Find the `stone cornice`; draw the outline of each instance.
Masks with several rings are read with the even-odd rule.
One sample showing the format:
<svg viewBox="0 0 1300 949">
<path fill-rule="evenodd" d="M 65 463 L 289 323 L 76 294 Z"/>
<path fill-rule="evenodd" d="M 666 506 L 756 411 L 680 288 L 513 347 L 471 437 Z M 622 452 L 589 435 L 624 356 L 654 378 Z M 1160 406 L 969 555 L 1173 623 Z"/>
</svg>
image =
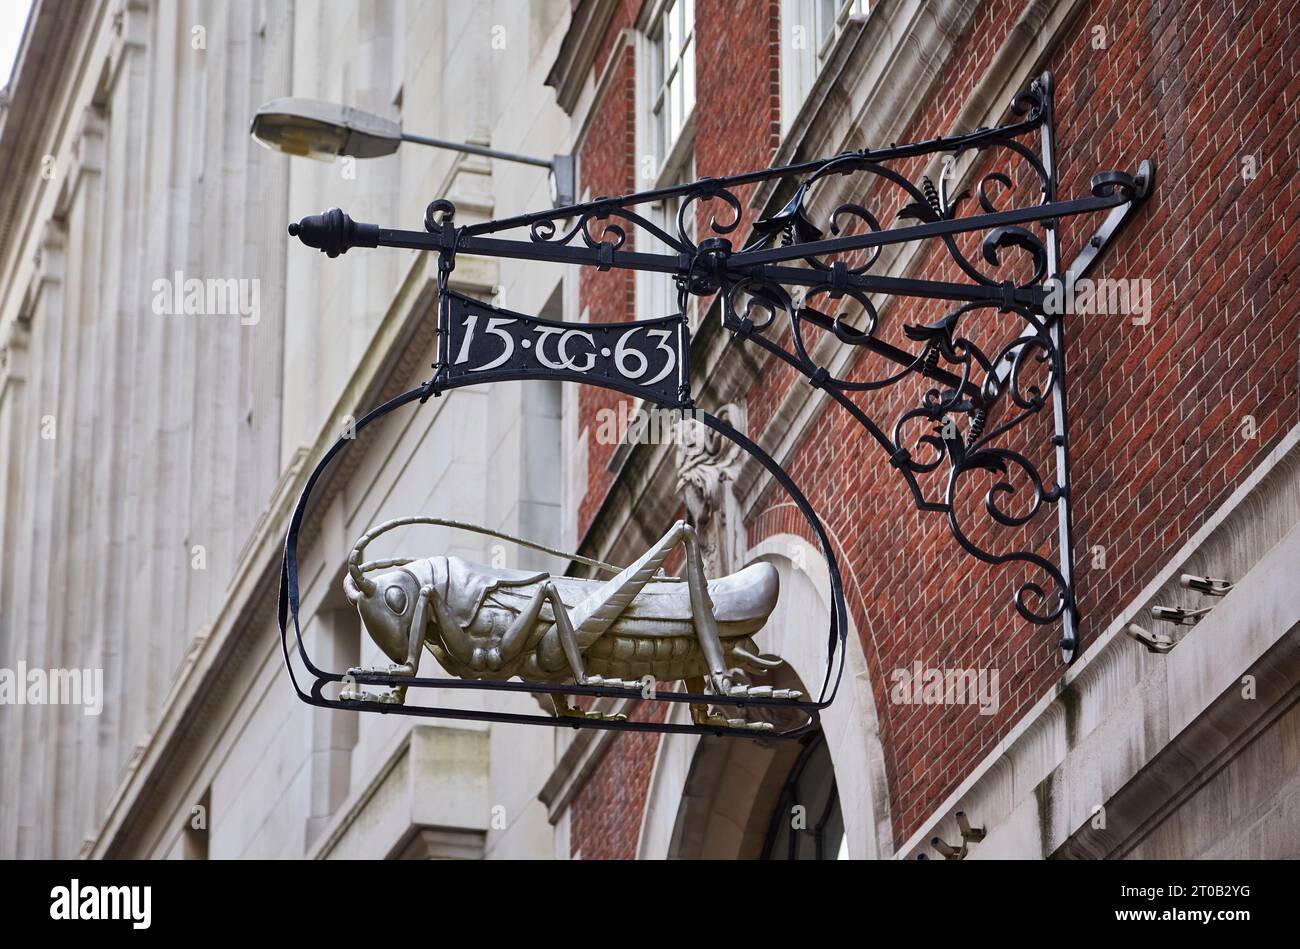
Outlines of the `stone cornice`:
<svg viewBox="0 0 1300 949">
<path fill-rule="evenodd" d="M 116 7 L 112 15 L 112 39 L 105 62 L 102 84 L 95 92 L 95 102 L 105 101 L 116 86 L 122 74 L 122 68 L 128 60 L 128 55 L 142 50 L 146 47 L 149 8 L 146 0 L 117 0 Z"/>
<path fill-rule="evenodd" d="M 388 747 L 368 779 L 339 806 L 305 856 L 311 860 L 333 859 L 345 846 L 361 815 L 371 808 L 389 811 L 396 820 L 388 826 L 401 829 L 397 838 L 375 841 L 367 840 L 367 844 L 378 844 L 382 851 L 376 855 L 390 859 L 399 858 L 412 837 L 422 828 L 435 827 L 456 837 L 476 837 L 476 855 L 480 857 L 490 809 L 486 797 L 489 731 L 448 725 L 419 724 L 391 736 Z M 482 760 L 481 781 L 470 781 L 475 791 L 466 800 L 447 793 L 440 772 L 447 763 L 444 756 L 449 749 L 454 762 L 457 750 Z M 406 768 L 405 782 L 390 800 L 383 800 L 383 789 L 405 758 Z M 462 785 L 460 791 L 472 790 Z"/>
<path fill-rule="evenodd" d="M 89 0 L 37 0 L 33 7 L 7 90 L 9 101 L 0 118 L 0 249 L 21 249 L 22 241 L 14 239 L 24 207 L 35 206 L 42 188 L 30 186 L 34 176 L 39 178 L 39 161 L 62 131 L 64 116 L 57 106 L 69 107 L 63 94 L 66 88 L 81 81 L 80 73 L 73 67 L 87 29 L 97 20 L 103 5 Z M 7 254 L 0 261 L 0 286 L 10 277 L 18 262 Z"/>
<path fill-rule="evenodd" d="M 609 23 L 618 5 L 614 0 L 579 0 L 573 8 L 570 24 L 565 34 L 555 60 L 544 82 L 556 90 L 557 102 L 566 113 L 572 115 L 585 84 Z"/>
</svg>

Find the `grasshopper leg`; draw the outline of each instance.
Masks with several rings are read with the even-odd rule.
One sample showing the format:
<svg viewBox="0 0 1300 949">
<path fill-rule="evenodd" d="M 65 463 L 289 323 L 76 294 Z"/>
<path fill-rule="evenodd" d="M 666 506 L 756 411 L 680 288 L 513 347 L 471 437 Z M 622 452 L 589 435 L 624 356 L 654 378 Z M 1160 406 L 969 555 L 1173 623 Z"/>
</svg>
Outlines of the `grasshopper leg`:
<svg viewBox="0 0 1300 949">
<path fill-rule="evenodd" d="M 691 703 L 690 708 L 693 725 L 702 726 L 712 724 L 720 724 L 716 716 L 710 716 L 707 704 Z M 693 676 L 683 680 L 688 693 L 703 694 L 705 689 L 705 680 L 703 676 Z"/>
<path fill-rule="evenodd" d="M 694 529 L 684 522 L 678 522 L 675 529 L 684 543 L 686 554 L 686 573 L 693 623 L 697 637 L 709 667 L 709 676 L 715 692 L 722 696 L 730 693 L 731 686 L 711 598 L 708 592 L 708 582 Z"/>
<path fill-rule="evenodd" d="M 628 716 L 623 713 L 605 713 L 597 711 L 587 711 L 578 706 L 570 705 L 567 696 L 553 694 L 551 697 L 556 716 L 562 718 L 579 718 L 591 720 L 620 721 L 626 721 Z"/>
<path fill-rule="evenodd" d="M 602 636 L 655 576 L 677 544 L 684 544 L 687 563 L 687 581 L 693 625 L 708 665 L 710 682 L 719 694 L 729 694 L 731 686 L 699 548 L 694 528 L 684 521 L 677 521 L 653 547 L 575 609 L 570 626 L 576 630 L 575 648 L 580 649 Z M 563 644 L 564 630 L 557 625 L 557 631 Z"/>
<path fill-rule="evenodd" d="M 555 630 L 576 683 L 587 684 L 587 679 L 577 636 L 566 608 L 553 582 L 547 580 L 537 596 L 550 602 L 555 616 Z M 624 714 L 611 714 L 595 711 L 587 711 L 579 707 L 569 704 L 567 696 L 552 694 L 552 700 L 557 717 L 571 717 L 600 720 L 625 721 L 628 717 Z"/>
<path fill-rule="evenodd" d="M 378 667 L 370 668 L 356 667 L 349 670 L 349 676 L 361 673 L 380 673 L 398 676 L 416 677 L 426 619 L 426 613 L 435 594 L 432 586 L 426 584 L 420 590 L 408 632 L 408 649 L 405 663 L 393 664 L 386 668 Z M 407 686 L 395 686 L 385 693 L 374 693 L 359 688 L 345 689 L 338 694 L 341 701 L 364 701 L 403 705 L 407 690 Z"/>
<path fill-rule="evenodd" d="M 708 666 L 708 679 L 714 691 L 722 697 L 733 693 L 695 531 L 686 521 L 677 521 L 658 542 L 639 559 L 601 587 L 599 591 L 577 606 L 573 618 L 568 615 L 550 583 L 541 591 L 552 598 L 556 616 L 555 629 L 546 638 L 556 637 L 577 683 L 605 680 L 588 680 L 584 673 L 581 656 L 583 647 L 602 636 L 657 573 L 673 549 L 680 543 L 685 547 L 687 566 L 687 582 L 693 626 Z M 727 719 L 719 718 L 710 724 L 736 725 Z M 610 680 L 609 685 L 627 685 L 623 681 Z M 707 718 L 713 719 L 704 708 L 702 713 Z M 692 716 L 700 714 L 693 707 Z"/>
<path fill-rule="evenodd" d="M 711 712 L 707 704 L 691 703 L 690 708 L 693 725 L 704 727 L 722 727 L 759 732 L 769 732 L 774 730 L 772 723 L 750 721 L 743 718 L 731 718 Z M 688 693 L 701 694 L 705 691 L 706 680 L 703 676 L 693 676 L 683 680 Z"/>
</svg>

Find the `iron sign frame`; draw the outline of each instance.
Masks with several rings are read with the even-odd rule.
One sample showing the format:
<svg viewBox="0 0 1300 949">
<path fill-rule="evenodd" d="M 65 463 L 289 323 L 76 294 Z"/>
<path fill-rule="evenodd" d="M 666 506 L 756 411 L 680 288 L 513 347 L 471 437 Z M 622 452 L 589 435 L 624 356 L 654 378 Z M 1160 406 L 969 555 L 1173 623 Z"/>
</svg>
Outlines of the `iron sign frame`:
<svg viewBox="0 0 1300 949">
<path fill-rule="evenodd" d="M 1058 198 L 1052 75 L 1044 72 L 1012 100 L 1008 123 L 971 132 L 738 174 L 473 224 L 456 225 L 454 204 L 441 198 L 427 207 L 422 232 L 355 222 L 337 208 L 290 225 L 288 233 L 333 258 L 355 247 L 410 248 L 439 254 L 439 356 L 429 381 L 367 415 L 365 423 L 402 405 L 464 385 L 510 378 L 554 378 L 614 388 L 668 408 L 693 408 L 684 313 L 688 297 L 717 297 L 725 329 L 798 372 L 853 417 L 903 479 L 918 510 L 943 514 L 957 543 L 976 559 L 993 565 L 1020 564 L 1047 577 L 1022 581 L 1013 596 L 1018 613 L 1036 625 L 1061 624 L 1060 655 L 1067 664 L 1078 654 L 1080 618 L 1075 594 L 1063 314 L 1049 312 L 1048 301 L 1056 284 L 1071 284 L 1089 270 L 1153 188 L 1154 164 L 1143 160 L 1135 174 L 1109 170 L 1094 176 L 1087 196 Z M 501 311 L 448 290 L 447 280 L 460 254 L 647 272 L 674 278 L 680 313 L 657 321 L 634 321 L 624 327 L 673 326 L 678 342 L 677 391 L 648 391 L 616 373 L 522 359 L 475 374 L 458 368 L 452 308 L 514 323 L 506 334 L 524 346 L 522 333 L 618 333 L 615 327 L 549 321 Z M 706 414 L 705 422 L 758 458 L 798 503 L 831 566 L 833 607 L 826 683 L 817 703 L 751 699 L 727 704 L 798 705 L 810 713 L 809 729 L 835 692 L 834 655 L 848 628 L 837 560 L 815 511 L 778 462 L 726 423 Z M 973 539 L 956 510 L 963 477 L 978 470 L 995 479 L 982 504 L 993 525 L 1020 529 L 1049 509 L 1057 512 L 1055 556 L 1051 559 L 1031 549 L 995 550 Z M 957 213 L 971 193 L 949 194 L 947 173 L 962 156 L 988 152 L 1007 155 L 1040 191 L 1040 201 L 998 211 L 993 193 L 1014 191 L 1013 178 L 999 169 L 984 173 L 975 188 L 978 213 Z M 869 272 L 886 248 L 937 240 L 964 281 L 889 276 Z M 841 203 L 826 215 L 828 234 L 816 225 L 811 214 L 821 182 L 848 176 L 903 199 L 889 228 L 864 203 Z M 949 301 L 956 306 L 937 322 L 903 325 L 911 350 L 878 338 L 878 297 Z M 767 182 L 793 182 L 793 195 L 780 211 L 753 222 L 747 241 L 737 250 L 730 239 L 745 217 L 736 189 Z M 815 357 L 817 334 L 893 364 L 893 371 L 877 378 L 839 378 Z M 1052 477 L 1045 476 L 1026 454 L 997 442 L 1052 404 Z M 920 400 L 885 427 L 855 400 L 856 394 L 889 389 L 915 376 L 927 387 Z M 401 679 L 403 685 L 636 697 L 635 692 L 605 687 Z M 1105 211 L 1106 219 L 1067 268 L 1061 266 L 1060 220 Z M 290 532 L 281 592 L 281 630 L 287 663 L 286 615 L 298 616 L 293 541 L 319 467 L 304 492 Z M 1009 316 L 1010 331 L 985 349 L 962 334 L 962 323 L 980 310 Z M 982 263 L 998 272 L 1011 251 L 1031 266 L 1028 276 L 999 278 L 961 251 L 957 237 L 979 235 Z M 579 722 L 524 715 L 531 722 L 658 731 L 719 731 L 654 722 Z M 912 159 L 942 160 L 945 173 L 936 184 L 925 174 L 918 185 L 893 166 Z M 660 227 L 637 209 L 670 199 L 679 201 L 675 233 Z M 709 217 L 699 240 L 694 237 L 697 204 L 713 201 L 727 210 Z M 947 464 L 943 493 L 927 496 L 920 480 Z M 630 250 L 629 229 L 651 238 L 670 252 Z M 376 710 L 457 717 L 452 711 L 389 707 Z M 516 722 L 521 716 L 476 712 L 459 716 Z M 1015 512 L 1006 505 L 1026 485 L 1029 499 Z M 1045 367 L 1047 379 L 1036 384 L 1023 377 L 1033 367 Z M 831 314 L 809 305 L 820 297 L 839 308 Z M 702 698 L 673 692 L 659 699 L 688 702 Z M 357 680 L 392 686 L 391 677 L 373 675 Z M 319 680 L 307 700 L 323 705 Z"/>
</svg>

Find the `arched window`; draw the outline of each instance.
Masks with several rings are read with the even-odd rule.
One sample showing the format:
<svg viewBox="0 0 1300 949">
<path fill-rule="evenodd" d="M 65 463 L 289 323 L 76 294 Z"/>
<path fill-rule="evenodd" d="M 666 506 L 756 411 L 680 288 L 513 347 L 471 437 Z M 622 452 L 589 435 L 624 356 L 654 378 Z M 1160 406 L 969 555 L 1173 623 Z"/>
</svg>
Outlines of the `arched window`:
<svg viewBox="0 0 1300 949">
<path fill-rule="evenodd" d="M 762 858 L 774 860 L 815 860 L 846 859 L 848 855 L 841 807 L 830 754 L 823 734 L 819 730 L 810 739 L 790 771 L 776 805 L 763 849 Z"/>
</svg>

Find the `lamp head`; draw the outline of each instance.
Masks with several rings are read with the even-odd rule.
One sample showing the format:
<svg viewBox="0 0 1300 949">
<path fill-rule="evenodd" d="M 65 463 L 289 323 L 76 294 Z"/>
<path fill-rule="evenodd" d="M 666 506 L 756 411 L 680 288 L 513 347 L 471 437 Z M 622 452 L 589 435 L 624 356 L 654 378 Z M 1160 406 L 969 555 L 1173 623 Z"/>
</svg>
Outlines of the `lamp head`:
<svg viewBox="0 0 1300 949">
<path fill-rule="evenodd" d="M 330 162 L 341 155 L 363 158 L 377 157 L 394 153 L 402 141 L 401 124 L 380 116 L 334 103 L 305 98 L 291 97 L 272 100 L 259 107 L 252 121 L 251 134 L 264 146 L 288 154 Z"/>
</svg>

